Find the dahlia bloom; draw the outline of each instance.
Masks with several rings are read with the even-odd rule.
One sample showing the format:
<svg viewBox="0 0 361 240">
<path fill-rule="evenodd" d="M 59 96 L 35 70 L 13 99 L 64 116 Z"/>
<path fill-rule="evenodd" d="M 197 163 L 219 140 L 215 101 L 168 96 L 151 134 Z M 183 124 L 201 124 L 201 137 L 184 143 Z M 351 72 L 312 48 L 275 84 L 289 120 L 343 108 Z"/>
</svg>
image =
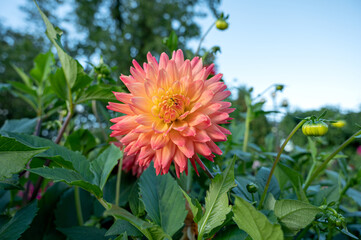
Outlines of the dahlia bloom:
<svg viewBox="0 0 361 240">
<path fill-rule="evenodd" d="M 228 140 L 226 134 L 232 134 L 226 129 L 218 125 L 229 122 L 229 114 L 235 110 L 230 107 L 232 103 L 222 101 L 230 95 L 230 91 L 226 91 L 226 85 L 220 81 L 222 74 L 218 74 L 207 80 L 210 73 L 214 68 L 213 64 L 207 67 L 203 67 L 202 58 L 196 57 L 191 60 L 184 60 L 183 52 L 179 50 L 174 52 L 171 60 L 165 53 L 161 53 L 159 64 L 149 52 L 147 56 L 148 63 L 144 63 L 143 68 L 133 59 L 133 65 L 130 69 L 131 76 L 123 76 L 119 77 L 131 93 L 114 92 L 115 96 L 121 103 L 109 102 L 108 109 L 126 114 L 110 120 L 115 124 L 109 129 L 113 130 L 110 137 L 116 137 L 124 147 L 124 152 L 129 161 L 143 169 L 153 161 L 157 174 L 164 174 L 168 172 L 173 161 L 178 178 L 180 173 L 184 172 L 188 173 L 188 158 L 197 173 L 196 161 L 204 170 L 205 167 L 198 155 L 202 155 L 212 162 L 215 156 L 213 153 L 220 155 L 222 152 L 215 142 Z M 129 165 L 123 167 L 130 169 Z"/>
</svg>

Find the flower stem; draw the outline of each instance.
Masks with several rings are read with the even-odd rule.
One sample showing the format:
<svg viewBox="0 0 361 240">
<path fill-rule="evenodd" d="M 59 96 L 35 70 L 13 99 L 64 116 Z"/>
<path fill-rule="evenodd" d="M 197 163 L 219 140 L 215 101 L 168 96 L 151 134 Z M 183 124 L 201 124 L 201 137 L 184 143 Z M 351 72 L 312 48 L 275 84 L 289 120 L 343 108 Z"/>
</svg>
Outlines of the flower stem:
<svg viewBox="0 0 361 240">
<path fill-rule="evenodd" d="M 68 125 L 73 115 L 73 109 L 71 109 L 68 114 L 62 126 L 59 131 L 56 139 L 54 142 L 57 144 L 59 144 Z M 29 201 L 29 202 L 35 199 L 41 186 L 43 182 L 44 178 L 40 176 L 37 181 L 35 185 L 33 193 Z M 49 166 L 50 162 L 50 159 L 47 159 L 44 164 L 44 166 Z"/>
<path fill-rule="evenodd" d="M 251 106 L 247 106 L 247 110 L 245 124 L 244 140 L 243 143 L 243 152 L 246 152 L 247 150 L 249 135 L 249 131 L 251 119 L 250 120 L 251 116 Z"/>
<path fill-rule="evenodd" d="M 78 223 L 80 227 L 81 226 L 84 224 L 83 219 L 81 203 L 79 191 L 79 188 L 80 187 L 76 186 L 74 188 L 74 195 L 76 210 Z"/>
<path fill-rule="evenodd" d="M 59 131 L 58 135 L 55 141 L 53 141 L 57 144 L 59 144 L 68 125 L 69 124 L 73 114 L 73 113 L 72 109 L 68 114 L 62 126 Z"/>
<path fill-rule="evenodd" d="M 196 51 L 195 56 L 197 56 L 200 50 L 201 46 L 202 43 L 210 31 L 215 24 L 217 22 L 215 21 L 208 29 L 202 37 L 200 41 Z"/>
<path fill-rule="evenodd" d="M 109 210 L 111 208 L 107 202 L 102 198 L 97 198 L 97 199 L 102 206 L 107 210 Z"/>
<path fill-rule="evenodd" d="M 208 178 L 212 180 L 214 177 L 213 175 L 205 165 L 204 165 L 206 176 L 207 174 Z"/>
<path fill-rule="evenodd" d="M 119 204 L 119 199 L 120 191 L 121 179 L 122 163 L 123 158 L 120 158 L 118 164 L 117 179 L 116 184 L 116 188 L 115 205 L 118 206 Z"/>
<path fill-rule="evenodd" d="M 291 132 L 284 142 L 283 143 L 277 155 L 272 167 L 268 178 L 263 192 L 259 203 L 258 209 L 261 209 L 263 204 L 266 197 L 270 182 L 271 182 L 272 176 L 275 170 L 276 166 L 280 160 L 281 153 L 282 153 L 285 147 L 289 141 L 292 137 L 297 131 L 306 121 L 307 120 L 301 120 Z"/>
<path fill-rule="evenodd" d="M 328 164 L 336 155 L 338 153 L 354 140 L 357 136 L 361 135 L 361 130 L 359 130 L 349 138 L 336 149 L 330 154 L 318 168 L 314 171 L 313 170 L 312 176 L 307 179 L 303 188 L 305 192 L 306 192 L 308 188 L 314 179 L 326 168 Z"/>
</svg>

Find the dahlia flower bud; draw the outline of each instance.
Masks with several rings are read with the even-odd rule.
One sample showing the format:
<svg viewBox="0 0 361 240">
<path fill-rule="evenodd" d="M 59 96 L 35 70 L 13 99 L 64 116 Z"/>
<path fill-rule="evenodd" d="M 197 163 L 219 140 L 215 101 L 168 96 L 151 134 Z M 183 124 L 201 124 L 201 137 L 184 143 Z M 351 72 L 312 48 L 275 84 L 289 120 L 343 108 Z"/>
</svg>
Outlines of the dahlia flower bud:
<svg viewBox="0 0 361 240">
<path fill-rule="evenodd" d="M 171 60 L 165 53 L 161 54 L 159 62 L 148 52 L 147 58 L 148 62 L 144 63 L 142 68 L 134 59 L 130 70 L 131 76 L 122 75 L 120 78 L 131 93 L 113 92 L 120 103 L 109 102 L 108 109 L 125 114 L 119 117 L 111 119 L 113 123 L 111 137 L 116 137 L 124 147 L 124 152 L 129 161 L 125 161 L 123 166 L 130 170 L 135 165 L 137 175 L 139 165 L 143 170 L 153 161 L 157 174 L 166 174 L 173 162 L 178 178 L 181 172 L 188 172 L 188 158 L 198 175 L 196 163 L 205 170 L 204 163 L 199 159 L 200 154 L 212 162 L 216 154 L 220 155 L 222 152 L 215 142 L 226 141 L 230 131 L 219 125 L 226 123 L 230 120 L 229 113 L 234 112 L 230 102 L 222 101 L 231 95 L 230 91 L 226 90 L 226 85 L 221 81 L 222 75 L 218 74 L 207 80 L 208 75 L 212 72 L 214 65 L 203 67 L 202 59 L 198 57 L 188 60 L 184 60 L 183 51 L 179 50 L 174 52 Z"/>
</svg>

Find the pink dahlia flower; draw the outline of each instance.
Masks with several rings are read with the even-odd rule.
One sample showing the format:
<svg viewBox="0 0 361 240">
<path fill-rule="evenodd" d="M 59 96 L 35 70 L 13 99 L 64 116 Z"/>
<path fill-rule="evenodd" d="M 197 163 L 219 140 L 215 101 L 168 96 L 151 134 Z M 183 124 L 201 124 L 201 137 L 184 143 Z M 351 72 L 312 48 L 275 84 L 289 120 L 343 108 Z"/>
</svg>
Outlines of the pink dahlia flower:
<svg viewBox="0 0 361 240">
<path fill-rule="evenodd" d="M 226 85 L 220 81 L 222 74 L 218 74 L 207 80 L 208 77 L 214 66 L 203 67 L 202 58 L 196 57 L 191 60 L 184 60 L 183 52 L 179 50 L 174 52 L 171 60 L 165 53 L 161 53 L 159 64 L 149 52 L 147 56 L 148 63 L 143 63 L 143 68 L 133 59 L 133 65 L 130 69 L 131 75 L 127 76 L 122 75 L 120 78 L 131 93 L 114 92 L 115 96 L 121 103 L 109 103 L 108 109 L 126 114 L 123 116 L 111 119 L 113 123 L 111 137 L 116 137 L 124 147 L 124 151 L 127 157 L 143 169 L 153 161 L 157 174 L 164 174 L 168 172 L 173 161 L 177 176 L 184 171 L 188 172 L 187 163 L 189 158 L 197 173 L 196 161 L 204 170 L 205 166 L 197 155 L 201 155 L 213 162 L 214 154 L 223 154 L 215 142 L 227 140 L 227 135 L 232 133 L 218 124 L 228 123 L 229 115 L 235 109 L 229 108 L 232 103 L 222 101 L 230 95 L 230 91 L 226 91 Z M 122 166 L 130 169 L 130 166 Z"/>
</svg>

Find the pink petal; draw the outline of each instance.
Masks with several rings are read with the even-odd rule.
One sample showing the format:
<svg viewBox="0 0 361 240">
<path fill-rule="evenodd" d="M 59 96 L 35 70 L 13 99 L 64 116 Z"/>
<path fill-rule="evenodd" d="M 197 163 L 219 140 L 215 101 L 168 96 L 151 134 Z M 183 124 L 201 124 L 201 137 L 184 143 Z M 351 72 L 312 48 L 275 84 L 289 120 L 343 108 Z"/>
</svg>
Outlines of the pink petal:
<svg viewBox="0 0 361 240">
<path fill-rule="evenodd" d="M 136 60 L 133 60 L 132 62 L 135 68 L 138 73 L 139 74 L 144 78 L 146 74 L 145 73 L 145 72 L 142 68 L 138 63 Z"/>
<path fill-rule="evenodd" d="M 191 136 L 195 136 L 196 134 L 196 129 L 193 127 L 186 127 L 181 133 L 182 135 L 186 137 Z"/>
<path fill-rule="evenodd" d="M 184 58 L 182 50 L 178 49 L 180 50 L 174 51 L 173 52 L 172 59 L 174 60 L 178 69 L 182 66 L 184 62 Z"/>
<path fill-rule="evenodd" d="M 175 121 L 173 124 L 173 129 L 174 129 L 178 131 L 182 131 L 188 127 L 188 123 L 185 121 Z"/>
<path fill-rule="evenodd" d="M 162 150 L 162 169 L 163 169 L 162 173 L 164 174 L 168 172 L 174 156 L 176 148 L 174 144 L 172 142 L 168 142 L 168 143 Z"/>
<path fill-rule="evenodd" d="M 136 122 L 140 124 L 145 126 L 149 126 L 151 127 L 154 121 L 154 119 L 153 115 L 149 114 L 140 114 L 142 115 L 138 115 L 136 119 Z"/>
<path fill-rule="evenodd" d="M 205 86 L 208 86 L 216 82 L 217 82 L 222 79 L 223 74 L 218 74 L 209 79 L 205 81 Z"/>
<path fill-rule="evenodd" d="M 197 100 L 201 95 L 202 91 L 203 91 L 204 81 L 200 80 L 197 81 L 193 82 L 192 82 L 188 90 L 188 95 L 190 98 L 190 99 L 192 102 Z"/>
<path fill-rule="evenodd" d="M 132 67 L 131 66 L 130 71 L 131 75 L 133 76 L 136 81 L 136 82 L 141 83 L 143 83 L 145 79 L 145 75 L 142 75 L 139 71 Z"/>
<path fill-rule="evenodd" d="M 220 141 L 226 141 L 227 139 L 226 135 L 215 126 L 216 125 L 212 125 L 208 128 L 207 129 L 207 133 L 212 140 L 217 142 Z"/>
<path fill-rule="evenodd" d="M 122 144 L 127 145 L 131 142 L 132 142 L 138 139 L 139 133 L 129 132 L 131 133 L 129 133 L 123 137 L 120 141 Z"/>
<path fill-rule="evenodd" d="M 197 175 L 198 177 L 199 175 L 199 174 L 195 161 L 195 159 L 191 158 L 190 157 L 190 161 Z"/>
<path fill-rule="evenodd" d="M 179 167 L 180 172 L 182 172 L 186 169 L 187 165 L 187 159 L 183 153 L 178 149 L 176 149 L 174 156 L 174 161 L 176 166 L 180 166 Z"/>
<path fill-rule="evenodd" d="M 222 155 L 223 153 L 219 147 L 212 141 L 210 141 L 206 143 L 208 145 L 212 152 L 213 152 L 219 155 Z"/>
<path fill-rule="evenodd" d="M 131 83 L 133 84 L 128 84 L 126 85 L 128 89 L 133 95 L 134 96 L 145 96 L 146 92 L 145 90 L 144 83 Z"/>
<path fill-rule="evenodd" d="M 204 142 L 202 143 L 206 142 L 211 141 L 211 140 L 206 131 L 204 130 L 198 130 L 197 128 L 197 132 L 195 136 L 193 137 L 194 141 L 199 142 Z"/>
<path fill-rule="evenodd" d="M 202 66 L 203 68 L 202 59 L 198 57 L 194 57 L 191 61 L 192 70 L 192 74 L 193 76 L 197 74 L 200 70 L 201 72 Z"/>
<path fill-rule="evenodd" d="M 149 145 L 147 146 L 142 147 L 140 151 L 139 156 L 140 159 L 144 159 L 150 156 L 153 156 L 155 152 Z"/>
<path fill-rule="evenodd" d="M 152 128 L 155 132 L 159 133 L 163 133 L 167 131 L 169 127 L 168 124 L 165 123 L 161 121 L 157 121 L 159 122 L 155 122 L 152 124 Z"/>
<path fill-rule="evenodd" d="M 155 57 L 152 56 L 150 52 L 148 52 L 147 56 L 147 60 L 150 65 L 152 65 L 156 70 L 158 67 L 158 63 L 155 58 Z"/>
<path fill-rule="evenodd" d="M 178 148 L 187 158 L 191 158 L 194 154 L 194 143 L 191 141 L 186 141 L 186 142 L 185 146 L 178 146 Z"/>
<path fill-rule="evenodd" d="M 227 113 L 222 112 L 218 112 L 213 114 L 209 117 L 211 118 L 213 123 L 219 123 L 223 121 L 228 119 L 229 118 L 229 114 Z"/>
<path fill-rule="evenodd" d="M 136 80 L 132 77 L 134 76 L 126 76 L 122 74 L 120 77 L 121 81 L 126 85 L 129 84 L 136 83 Z"/>
<path fill-rule="evenodd" d="M 133 97 L 131 100 L 133 106 L 140 110 L 144 112 L 149 112 L 149 111 L 151 107 L 149 100 L 145 99 L 147 98 L 141 97 Z"/>
<path fill-rule="evenodd" d="M 155 134 L 151 136 L 151 141 L 150 139 L 151 146 L 153 150 L 157 150 L 162 148 L 168 143 L 169 139 L 168 137 L 164 137 L 163 134 Z"/>
<path fill-rule="evenodd" d="M 221 101 L 225 99 L 231 95 L 231 92 L 229 91 L 222 91 L 224 92 L 219 92 L 214 95 L 213 101 Z"/>
<path fill-rule="evenodd" d="M 196 126 L 200 124 L 205 123 L 208 127 L 211 123 L 211 121 L 209 117 L 208 116 L 201 113 L 196 114 L 196 113 L 190 116 L 187 121 L 190 127 L 191 126 Z"/>
<path fill-rule="evenodd" d="M 185 146 L 186 139 L 180 134 L 176 131 L 174 130 L 169 132 L 169 136 L 173 143 L 179 146 Z"/>
<path fill-rule="evenodd" d="M 130 105 L 125 104 L 121 104 L 117 103 L 109 102 L 107 108 L 108 109 L 114 111 L 123 113 L 128 115 L 132 115 L 134 114 L 130 107 L 128 106 Z"/>
<path fill-rule="evenodd" d="M 207 144 L 198 142 L 194 142 L 195 152 L 204 156 L 208 156 L 212 154 L 212 152 L 210 148 L 209 148 Z"/>
<path fill-rule="evenodd" d="M 162 53 L 160 57 L 159 64 L 159 69 L 166 69 L 169 59 L 168 55 L 166 53 Z"/>
<path fill-rule="evenodd" d="M 118 101 L 120 101 L 126 104 L 127 104 L 131 103 L 131 99 L 133 96 L 132 94 L 120 92 L 113 92 L 113 93 Z"/>
</svg>

